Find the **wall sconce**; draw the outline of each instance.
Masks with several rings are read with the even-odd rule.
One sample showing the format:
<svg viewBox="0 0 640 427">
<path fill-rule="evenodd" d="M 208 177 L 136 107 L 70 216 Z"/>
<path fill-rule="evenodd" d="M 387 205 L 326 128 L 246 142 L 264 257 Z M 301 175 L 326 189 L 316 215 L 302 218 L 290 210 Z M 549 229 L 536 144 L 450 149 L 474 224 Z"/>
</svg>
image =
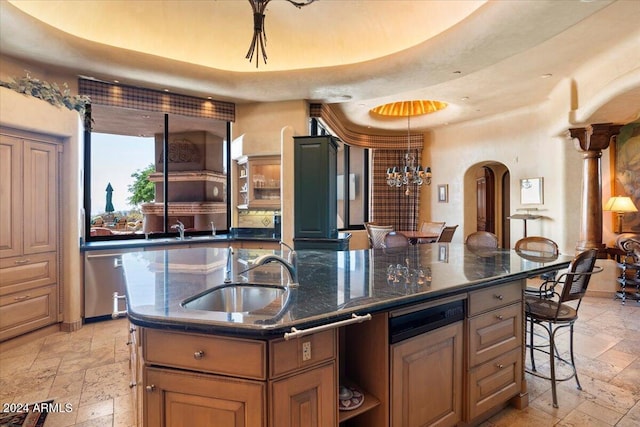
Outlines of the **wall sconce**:
<svg viewBox="0 0 640 427">
<path fill-rule="evenodd" d="M 617 213 L 618 219 L 618 225 L 616 233 L 621 235 L 623 226 L 623 217 L 625 213 L 630 212 L 637 212 L 638 210 L 634 204 L 630 197 L 615 196 L 609 199 L 604 207 L 604 211 L 612 211 Z"/>
</svg>

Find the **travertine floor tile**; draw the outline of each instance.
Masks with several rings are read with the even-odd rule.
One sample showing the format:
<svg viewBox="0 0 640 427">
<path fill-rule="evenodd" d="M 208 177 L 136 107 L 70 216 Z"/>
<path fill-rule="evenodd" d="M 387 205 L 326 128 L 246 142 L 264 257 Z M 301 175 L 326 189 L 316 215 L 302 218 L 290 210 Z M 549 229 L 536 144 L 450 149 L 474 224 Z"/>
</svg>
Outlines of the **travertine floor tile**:
<svg viewBox="0 0 640 427">
<path fill-rule="evenodd" d="M 40 401 L 54 397 L 56 403 L 71 404 L 71 412 L 50 413 L 44 427 L 134 427 L 134 417 L 129 388 L 129 371 L 128 324 L 126 318 L 88 324 L 78 331 L 71 333 L 55 333 L 27 344 L 0 353 L 0 401 Z M 589 297 L 584 299 L 575 329 L 576 361 L 583 391 L 577 390 L 574 379 L 558 384 L 559 409 L 551 406 L 551 382 L 526 374 L 530 406 L 522 411 L 508 407 L 481 425 L 482 427 L 565 426 L 594 427 L 598 426 L 637 427 L 640 423 L 640 305 L 621 306 L 620 301 Z M 557 333 L 557 338 L 562 356 L 568 358 L 569 329 Z M 539 372 L 549 372 L 549 357 L 538 353 L 536 359 Z M 567 370 L 560 365 L 559 375 L 567 374 Z M 530 364 L 528 351 L 525 364 Z"/>
</svg>

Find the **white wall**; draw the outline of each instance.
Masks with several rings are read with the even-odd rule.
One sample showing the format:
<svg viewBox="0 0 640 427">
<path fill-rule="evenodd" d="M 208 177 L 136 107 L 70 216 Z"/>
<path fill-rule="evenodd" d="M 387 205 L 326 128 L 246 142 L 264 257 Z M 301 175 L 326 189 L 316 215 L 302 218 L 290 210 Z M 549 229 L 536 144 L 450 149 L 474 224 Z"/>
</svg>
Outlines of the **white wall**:
<svg viewBox="0 0 640 427">
<path fill-rule="evenodd" d="M 544 219 L 528 222 L 528 235 L 543 235 L 556 241 L 563 253 L 574 253 L 579 234 L 582 181 L 582 154 L 575 149 L 574 143 L 568 136 L 567 129 L 593 124 L 589 118 L 612 99 L 640 86 L 640 56 L 637 52 L 640 44 L 637 38 L 630 38 L 598 56 L 592 56 L 575 75 L 561 81 L 543 104 L 470 122 L 438 128 L 425 135 L 425 152 L 434 176 L 432 185 L 422 188 L 420 220 L 444 220 L 465 230 L 465 212 L 476 210 L 475 197 L 464 197 L 465 193 L 475 194 L 475 181 L 469 178 L 465 181 L 465 172 L 474 165 L 490 161 L 504 164 L 510 170 L 511 214 L 520 206 L 519 180 L 528 177 L 544 177 L 544 204 L 539 207 Z M 607 200 L 613 180 L 609 170 L 609 153 L 606 149 L 602 159 L 603 199 Z M 611 213 L 605 212 L 603 216 L 603 243 L 611 244 L 616 237 L 611 231 Z M 449 184 L 449 204 L 437 203 L 436 189 L 438 184 Z M 511 226 L 511 245 L 523 235 L 523 221 L 512 221 Z M 629 104 L 629 117 L 637 117 L 640 112 L 640 105 Z M 465 232 L 457 232 L 453 242 L 463 242 Z"/>
</svg>

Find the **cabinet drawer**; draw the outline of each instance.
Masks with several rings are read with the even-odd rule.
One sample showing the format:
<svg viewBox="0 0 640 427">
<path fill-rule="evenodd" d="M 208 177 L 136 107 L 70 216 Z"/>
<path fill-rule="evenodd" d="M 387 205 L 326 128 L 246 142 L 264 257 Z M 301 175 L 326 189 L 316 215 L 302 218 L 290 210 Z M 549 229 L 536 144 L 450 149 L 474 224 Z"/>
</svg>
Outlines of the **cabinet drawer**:
<svg viewBox="0 0 640 427">
<path fill-rule="evenodd" d="M 144 328 L 143 333 L 143 356 L 146 363 L 187 369 L 255 379 L 266 379 L 266 344 L 261 341 L 253 341 L 208 335 L 191 334 L 150 329 Z"/>
<path fill-rule="evenodd" d="M 51 284 L 56 282 L 56 273 L 57 269 L 56 260 L 56 252 L 45 253 L 0 259 L 0 295 L 4 295 L 32 288 Z"/>
<path fill-rule="evenodd" d="M 503 355 L 473 369 L 469 373 L 468 391 L 469 403 L 468 419 L 471 420 L 486 411 L 506 402 L 511 398 L 519 393 L 521 388 L 522 372 L 522 357 L 520 349 L 515 349 Z"/>
<path fill-rule="evenodd" d="M 299 338 L 286 341 L 282 339 L 275 340 L 270 342 L 270 377 L 276 377 L 308 366 L 312 366 L 325 361 L 336 358 L 336 333 L 335 329 L 328 330 Z"/>
<path fill-rule="evenodd" d="M 32 289 L 3 296 L 0 297 L 0 340 L 4 340 L 57 322 L 57 285 L 50 285 L 44 287 Z"/>
<path fill-rule="evenodd" d="M 522 299 L 522 295 L 523 289 L 521 281 L 516 281 L 472 292 L 469 293 L 469 316 L 471 316 L 490 310 L 503 306 L 511 304 Z"/>
<path fill-rule="evenodd" d="M 469 366 L 472 367 L 485 362 L 522 345 L 522 308 L 521 303 L 516 303 L 508 306 L 499 308 L 478 316 L 469 319 Z"/>
</svg>

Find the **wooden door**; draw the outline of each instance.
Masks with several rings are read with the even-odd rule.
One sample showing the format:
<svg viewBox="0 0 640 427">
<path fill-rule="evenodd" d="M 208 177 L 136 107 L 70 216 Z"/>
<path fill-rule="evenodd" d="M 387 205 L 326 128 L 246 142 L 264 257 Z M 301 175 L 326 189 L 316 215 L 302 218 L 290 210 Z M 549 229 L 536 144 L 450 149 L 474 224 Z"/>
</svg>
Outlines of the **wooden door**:
<svg viewBox="0 0 640 427">
<path fill-rule="evenodd" d="M 55 251 L 57 246 L 56 239 L 58 226 L 57 207 L 58 192 L 57 181 L 58 146 L 51 144 L 42 143 L 28 140 L 24 140 L 24 179 L 23 183 L 24 205 L 23 217 L 24 221 L 24 254 L 30 254 Z"/>
<path fill-rule="evenodd" d="M 461 321 L 428 333 L 422 334 L 392 346 L 391 375 L 391 427 L 453 426 L 460 422 L 462 414 L 463 366 L 463 327 Z"/>
<path fill-rule="evenodd" d="M 271 426 L 284 427 L 331 427 L 337 425 L 337 389 L 335 363 L 331 363 L 291 377 L 273 382 L 271 386 Z"/>
<path fill-rule="evenodd" d="M 0 258 L 18 256 L 22 255 L 22 235 L 23 231 L 22 222 L 22 144 L 21 139 L 0 133 Z"/>
<path fill-rule="evenodd" d="M 235 379 L 233 378 L 166 369 L 152 368 L 145 367 L 144 395 L 145 427 L 182 427 L 205 426 L 228 427 L 265 427 L 265 384 L 261 382 Z"/>
<path fill-rule="evenodd" d="M 477 188 L 477 231 L 487 231 L 495 233 L 495 207 L 494 175 L 491 169 L 483 167 L 483 176 L 476 178 Z"/>
</svg>

